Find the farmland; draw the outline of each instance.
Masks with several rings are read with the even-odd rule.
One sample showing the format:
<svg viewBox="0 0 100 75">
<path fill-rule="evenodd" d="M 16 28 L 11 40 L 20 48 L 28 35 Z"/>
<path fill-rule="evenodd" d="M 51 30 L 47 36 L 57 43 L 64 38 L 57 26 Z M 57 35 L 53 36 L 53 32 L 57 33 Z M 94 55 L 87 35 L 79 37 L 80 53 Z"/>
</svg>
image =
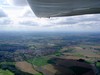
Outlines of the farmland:
<svg viewBox="0 0 100 75">
<path fill-rule="evenodd" d="M 95 73 L 93 73 L 92 65 L 96 67 L 99 72 L 97 73 L 100 73 L 100 33 L 77 33 L 59 32 L 20 32 L 16 32 L 16 35 L 15 32 L 0 32 L 0 73 L 4 74 L 4 75 L 8 74 L 6 75 L 50 75 L 48 74 L 55 75 L 64 75 L 63 73 L 71 75 L 75 74 L 77 75 L 88 74 L 88 73 L 92 75 L 92 74 L 95 75 Z M 80 73 L 77 72 L 76 68 L 77 68 L 81 69 Z M 81 66 L 74 65 L 78 63 Z M 64 72 L 66 71 L 67 69 L 68 73 Z M 83 71 L 85 69 L 88 71 Z M 65 64 L 66 62 L 67 64 L 67 65 Z M 81 65 L 83 64 L 84 66 Z M 87 66 L 89 67 L 86 67 Z M 65 69 L 66 67 L 66 70 Z"/>
</svg>

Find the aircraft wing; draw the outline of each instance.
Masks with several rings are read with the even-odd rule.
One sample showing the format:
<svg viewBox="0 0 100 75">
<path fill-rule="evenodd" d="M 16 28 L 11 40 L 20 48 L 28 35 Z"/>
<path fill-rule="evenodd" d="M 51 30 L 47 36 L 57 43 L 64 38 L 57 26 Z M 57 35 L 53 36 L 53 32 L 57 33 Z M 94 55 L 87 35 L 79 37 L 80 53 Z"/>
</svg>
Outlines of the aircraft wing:
<svg viewBox="0 0 100 75">
<path fill-rule="evenodd" d="M 31 8 L 38 18 L 39 17 L 52 17 L 67 16 L 79 15 L 86 14 L 93 14 L 100 13 L 100 0 L 28 0 L 28 2 Z"/>
</svg>

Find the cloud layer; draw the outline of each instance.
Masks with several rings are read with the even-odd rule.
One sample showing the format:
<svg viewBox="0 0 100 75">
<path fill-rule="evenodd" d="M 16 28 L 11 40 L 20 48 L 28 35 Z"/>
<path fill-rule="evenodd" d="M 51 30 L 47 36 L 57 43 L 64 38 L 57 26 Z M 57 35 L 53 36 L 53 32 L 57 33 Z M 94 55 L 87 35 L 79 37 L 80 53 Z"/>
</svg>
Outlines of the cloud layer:
<svg viewBox="0 0 100 75">
<path fill-rule="evenodd" d="M 49 18 L 51 19 L 47 18 L 37 18 L 31 10 L 29 6 L 27 5 L 27 1 L 25 0 L 2 0 L 2 2 L 0 4 L 4 5 L 3 6 L 1 10 L 0 8 L 0 28 L 1 30 L 3 26 L 4 31 L 5 29 L 8 30 L 6 29 L 13 30 L 11 29 L 16 30 L 30 30 L 35 31 L 33 30 L 48 31 L 100 31 L 100 14 L 96 14 L 84 15 L 77 16 L 65 17 L 61 17 Z M 11 5 L 6 5 L 4 4 L 8 1 Z M 13 7 L 12 5 L 13 3 Z"/>
<path fill-rule="evenodd" d="M 12 23 L 12 22 L 9 18 L 5 17 L 4 18 L 0 18 L 0 26 L 4 25 L 8 25 Z"/>
<path fill-rule="evenodd" d="M 0 17 L 7 17 L 6 13 L 2 10 L 4 9 L 0 9 Z"/>
<path fill-rule="evenodd" d="M 7 0 L 9 4 L 15 5 L 18 6 L 26 6 L 28 4 L 27 1 L 28 0 Z"/>
</svg>

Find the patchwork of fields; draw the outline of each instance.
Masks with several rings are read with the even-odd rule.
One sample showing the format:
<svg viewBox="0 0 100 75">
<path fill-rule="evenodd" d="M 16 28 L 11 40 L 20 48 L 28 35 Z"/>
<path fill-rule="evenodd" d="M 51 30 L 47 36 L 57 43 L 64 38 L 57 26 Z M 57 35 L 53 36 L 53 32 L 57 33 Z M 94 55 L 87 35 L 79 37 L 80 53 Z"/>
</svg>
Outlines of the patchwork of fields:
<svg viewBox="0 0 100 75">
<path fill-rule="evenodd" d="M 0 35 L 0 75 L 93 75 L 100 74 L 100 34 L 98 33 L 93 33 L 95 34 L 89 33 L 50 33 L 17 33 L 19 34 L 11 33 L 4 33 L 6 34 L 0 33 L 4 35 Z"/>
</svg>

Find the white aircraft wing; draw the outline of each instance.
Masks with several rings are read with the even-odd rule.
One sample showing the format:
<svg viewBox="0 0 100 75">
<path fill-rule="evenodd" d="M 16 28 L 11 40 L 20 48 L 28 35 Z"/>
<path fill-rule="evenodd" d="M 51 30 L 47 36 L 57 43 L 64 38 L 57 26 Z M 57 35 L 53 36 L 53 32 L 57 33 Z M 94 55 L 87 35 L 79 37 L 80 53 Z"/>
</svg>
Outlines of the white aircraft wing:
<svg viewBox="0 0 100 75">
<path fill-rule="evenodd" d="M 100 0 L 27 0 L 31 8 L 36 15 L 36 16 L 41 17 L 52 17 L 67 16 L 79 15 L 86 14 L 93 14 L 100 13 Z"/>
</svg>

